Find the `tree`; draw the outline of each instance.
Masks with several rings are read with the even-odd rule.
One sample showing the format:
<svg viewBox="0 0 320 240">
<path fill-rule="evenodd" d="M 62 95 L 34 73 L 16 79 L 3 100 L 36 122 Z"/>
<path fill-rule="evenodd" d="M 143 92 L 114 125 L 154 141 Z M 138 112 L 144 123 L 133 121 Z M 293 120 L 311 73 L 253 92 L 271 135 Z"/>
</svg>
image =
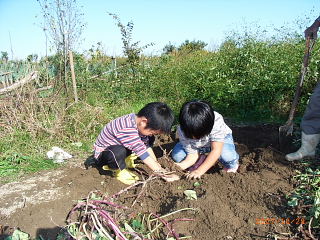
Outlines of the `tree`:
<svg viewBox="0 0 320 240">
<path fill-rule="evenodd" d="M 227 50 L 236 49 L 237 47 L 237 45 L 235 41 L 231 39 L 224 41 L 220 46 L 220 50 Z"/>
<path fill-rule="evenodd" d="M 175 51 L 176 51 L 176 47 L 172 44 L 171 43 L 170 41 L 163 49 L 163 53 L 165 54 L 169 54 Z"/>
<path fill-rule="evenodd" d="M 30 62 L 36 62 L 38 58 L 38 55 L 36 54 L 30 54 L 29 56 L 28 54 L 27 61 Z"/>
<path fill-rule="evenodd" d="M 204 42 L 199 40 L 197 41 L 194 40 L 190 42 L 189 40 L 185 40 L 185 42 L 181 44 L 178 48 L 178 51 L 187 51 L 191 52 L 201 50 L 203 50 L 206 45 L 207 47 L 207 43 Z"/>
<path fill-rule="evenodd" d="M 67 68 L 68 50 L 74 50 L 76 45 L 81 39 L 81 35 L 85 26 L 85 25 L 82 21 L 83 14 L 77 4 L 77 0 L 37 0 L 40 5 L 44 21 L 43 25 L 43 29 L 47 37 L 47 32 L 49 33 L 50 41 L 53 46 L 56 50 L 57 56 L 62 56 L 61 60 L 64 67 L 63 71 L 65 75 L 65 83 L 66 85 L 67 73 Z"/>
<path fill-rule="evenodd" d="M 133 27 L 134 25 L 132 21 L 128 22 L 127 25 L 123 25 L 120 20 L 120 19 L 116 14 L 110 13 L 108 14 L 114 18 L 112 19 L 116 19 L 117 25 L 120 29 L 122 37 L 121 39 L 123 43 L 123 51 L 124 55 L 128 58 L 128 61 L 133 72 L 135 75 L 136 69 L 136 65 L 139 63 L 140 55 L 143 51 L 145 49 L 148 47 L 153 45 L 153 43 L 147 44 L 143 46 L 139 46 L 140 41 L 134 42 L 132 42 L 132 35 Z"/>
<path fill-rule="evenodd" d="M 8 60 L 8 53 L 5 51 L 1 51 L 1 60 L 5 62 L 6 64 Z"/>
<path fill-rule="evenodd" d="M 80 10 L 77 4 L 76 0 L 37 0 L 39 3 L 43 14 L 44 22 L 43 30 L 49 32 L 49 36 L 51 37 L 51 41 L 58 53 L 63 53 L 69 50 L 74 50 L 75 46 L 81 39 L 81 35 L 85 26 L 85 25 L 82 21 L 83 14 Z"/>
</svg>

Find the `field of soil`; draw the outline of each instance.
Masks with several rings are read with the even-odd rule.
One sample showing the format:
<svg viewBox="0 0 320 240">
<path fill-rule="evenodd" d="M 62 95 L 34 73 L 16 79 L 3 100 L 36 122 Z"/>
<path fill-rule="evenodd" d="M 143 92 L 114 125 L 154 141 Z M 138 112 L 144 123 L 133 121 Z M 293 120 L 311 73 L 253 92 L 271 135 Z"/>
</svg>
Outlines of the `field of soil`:
<svg viewBox="0 0 320 240">
<path fill-rule="evenodd" d="M 271 218 L 279 219 L 295 217 L 290 215 L 285 196 L 293 189 L 291 178 L 294 174 L 294 165 L 285 161 L 284 154 L 278 150 L 278 127 L 271 125 L 261 125 L 257 126 L 231 126 L 236 144 L 237 150 L 241 157 L 239 172 L 235 174 L 231 173 L 223 173 L 221 165 L 214 166 L 201 180 L 188 180 L 184 178 L 172 183 L 167 183 L 160 179 L 156 179 L 147 183 L 142 194 L 138 195 L 141 189 L 123 194 L 119 201 L 124 205 L 131 206 L 133 201 L 137 202 L 131 210 L 133 214 L 150 212 L 162 215 L 184 208 L 193 208 L 197 211 L 182 211 L 176 216 L 194 219 L 191 221 L 178 223 L 175 227 L 175 231 L 196 240 L 221 239 L 271 239 L 275 235 L 284 237 L 293 236 L 297 231 L 298 225 L 290 224 L 285 224 L 279 221 L 271 224 L 261 224 L 260 219 Z M 65 221 L 68 213 L 77 201 L 86 197 L 92 190 L 98 190 L 111 195 L 116 193 L 125 188 L 126 186 L 95 168 L 85 169 L 83 163 L 88 156 L 76 156 L 57 170 L 38 173 L 32 176 L 28 176 L 18 181 L 2 185 L 0 191 L 0 227 L 1 235 L 0 239 L 4 239 L 14 228 L 18 228 L 34 237 L 42 237 L 42 239 L 55 239 L 58 232 L 66 225 Z M 155 145 L 155 151 L 161 162 L 166 165 L 168 158 L 168 153 L 174 144 L 174 140 L 170 139 L 158 139 L 158 143 L 165 152 Z M 198 200 L 188 200 L 183 192 L 188 189 L 197 191 Z"/>
</svg>

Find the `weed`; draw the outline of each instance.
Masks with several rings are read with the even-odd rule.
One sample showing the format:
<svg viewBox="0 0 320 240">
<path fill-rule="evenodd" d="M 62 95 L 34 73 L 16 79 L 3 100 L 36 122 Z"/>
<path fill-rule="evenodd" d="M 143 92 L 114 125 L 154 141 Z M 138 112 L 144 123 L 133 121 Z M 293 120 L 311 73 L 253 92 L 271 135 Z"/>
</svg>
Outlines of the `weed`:
<svg viewBox="0 0 320 240">
<path fill-rule="evenodd" d="M 296 214 L 298 214 L 306 218 L 310 226 L 313 227 L 313 235 L 319 236 L 320 232 L 319 224 L 320 220 L 320 167 L 311 168 L 309 162 L 305 162 L 306 166 L 305 171 L 297 171 L 297 175 L 294 178 L 296 182 L 296 187 L 292 194 L 288 198 L 288 205 L 294 208 Z M 309 232 L 311 231 L 309 228 Z M 307 228 L 306 226 L 303 227 Z"/>
</svg>

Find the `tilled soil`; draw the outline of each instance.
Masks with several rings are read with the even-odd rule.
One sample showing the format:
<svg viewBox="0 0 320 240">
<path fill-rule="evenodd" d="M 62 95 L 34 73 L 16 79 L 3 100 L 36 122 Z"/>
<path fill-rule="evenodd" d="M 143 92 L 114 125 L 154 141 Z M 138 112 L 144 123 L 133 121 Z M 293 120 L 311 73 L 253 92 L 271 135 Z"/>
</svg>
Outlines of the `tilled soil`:
<svg viewBox="0 0 320 240">
<path fill-rule="evenodd" d="M 294 167 L 285 161 L 284 154 L 278 150 L 278 127 L 270 125 L 261 125 L 257 126 L 233 126 L 232 128 L 237 150 L 241 157 L 239 173 L 224 173 L 220 164 L 214 167 L 200 180 L 188 180 L 184 178 L 172 183 L 167 183 L 160 179 L 156 179 L 148 182 L 141 193 L 141 186 L 132 191 L 122 194 L 118 202 L 129 207 L 135 201 L 132 211 L 133 215 L 140 213 L 154 213 L 162 215 L 184 208 L 192 208 L 197 210 L 181 212 L 176 216 L 193 219 L 192 221 L 177 223 L 174 229 L 179 233 L 197 240 L 218 239 L 265 239 L 275 234 L 289 234 L 295 231 L 298 225 L 286 224 L 281 221 L 276 221 L 269 224 L 263 224 L 267 218 L 279 219 L 286 218 L 293 219 L 287 208 L 285 196 L 294 188 L 290 180 L 294 173 Z M 44 171 L 35 175 L 26 177 L 17 182 L 9 183 L 1 186 L 0 195 L 0 230 L 2 234 L 0 239 L 4 239 L 14 228 L 18 228 L 34 237 L 40 236 L 44 239 L 55 239 L 58 232 L 66 225 L 65 221 L 68 213 L 77 201 L 87 197 L 90 191 L 97 190 L 112 195 L 125 188 L 125 185 L 95 168 L 85 169 L 83 163 L 87 157 L 77 157 L 55 171 Z M 169 153 L 175 142 L 169 137 L 168 139 L 159 139 L 158 143 L 161 147 L 155 147 L 155 152 L 162 164 L 170 165 Z M 183 192 L 188 189 L 197 191 L 198 200 L 188 200 Z M 137 169 L 144 169 L 143 165 Z"/>
</svg>

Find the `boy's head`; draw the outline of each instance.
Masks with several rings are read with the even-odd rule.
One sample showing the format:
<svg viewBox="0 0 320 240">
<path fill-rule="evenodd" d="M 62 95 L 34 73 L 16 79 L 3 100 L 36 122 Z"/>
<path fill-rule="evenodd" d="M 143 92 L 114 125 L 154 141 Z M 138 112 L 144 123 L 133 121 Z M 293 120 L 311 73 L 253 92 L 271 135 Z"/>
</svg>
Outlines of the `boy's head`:
<svg viewBox="0 0 320 240">
<path fill-rule="evenodd" d="M 138 124 L 138 128 L 141 133 L 145 135 L 151 135 L 159 133 L 170 133 L 172 125 L 174 120 L 174 116 L 172 111 L 165 103 L 159 102 L 153 102 L 149 103 L 140 110 L 137 115 L 140 119 L 142 119 L 140 123 Z M 145 129 L 152 130 L 144 134 L 144 130 L 147 130 Z"/>
<path fill-rule="evenodd" d="M 180 111 L 179 120 L 181 129 L 187 138 L 195 139 L 199 139 L 207 135 L 209 135 L 213 127 L 215 118 L 214 112 L 210 104 L 204 101 L 198 100 L 194 100 L 184 103 Z"/>
</svg>

